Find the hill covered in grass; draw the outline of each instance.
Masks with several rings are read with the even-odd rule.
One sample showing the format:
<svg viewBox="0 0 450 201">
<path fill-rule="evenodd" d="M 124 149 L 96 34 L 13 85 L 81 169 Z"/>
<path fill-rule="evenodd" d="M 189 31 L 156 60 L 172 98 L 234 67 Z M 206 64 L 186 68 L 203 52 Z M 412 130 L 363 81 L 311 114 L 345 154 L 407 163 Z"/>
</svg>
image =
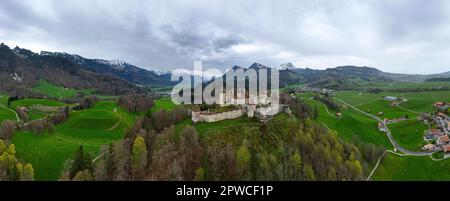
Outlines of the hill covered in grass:
<svg viewBox="0 0 450 201">
<path fill-rule="evenodd" d="M 136 115 L 128 112 L 121 108 L 116 103 L 109 101 L 102 101 L 97 103 L 94 107 L 87 110 L 74 111 L 70 113 L 69 118 L 65 123 L 56 126 L 53 133 L 46 132 L 42 134 L 37 134 L 29 132 L 19 132 L 14 135 L 12 141 L 16 146 L 18 158 L 31 162 L 35 168 L 37 180 L 57 180 L 60 175 L 66 160 L 72 157 L 76 150 L 81 146 L 88 152 L 92 152 L 92 156 L 95 157 L 99 154 L 100 146 L 111 143 L 124 137 L 127 128 L 131 126 L 135 121 Z"/>
</svg>

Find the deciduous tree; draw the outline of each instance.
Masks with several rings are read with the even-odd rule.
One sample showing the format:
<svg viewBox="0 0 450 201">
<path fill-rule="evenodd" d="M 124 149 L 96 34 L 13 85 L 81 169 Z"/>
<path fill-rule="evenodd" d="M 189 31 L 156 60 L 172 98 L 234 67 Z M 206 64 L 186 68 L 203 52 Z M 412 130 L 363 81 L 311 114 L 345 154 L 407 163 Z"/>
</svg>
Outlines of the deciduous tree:
<svg viewBox="0 0 450 201">
<path fill-rule="evenodd" d="M 132 151 L 132 165 L 133 175 L 138 178 L 142 175 L 146 167 L 147 163 L 147 146 L 146 146 L 144 138 L 140 136 L 137 136 L 133 144 Z"/>
<path fill-rule="evenodd" d="M 0 130 L 0 139 L 6 140 L 10 140 L 14 132 L 16 127 L 14 122 L 9 120 L 4 120 L 1 125 Z"/>
</svg>

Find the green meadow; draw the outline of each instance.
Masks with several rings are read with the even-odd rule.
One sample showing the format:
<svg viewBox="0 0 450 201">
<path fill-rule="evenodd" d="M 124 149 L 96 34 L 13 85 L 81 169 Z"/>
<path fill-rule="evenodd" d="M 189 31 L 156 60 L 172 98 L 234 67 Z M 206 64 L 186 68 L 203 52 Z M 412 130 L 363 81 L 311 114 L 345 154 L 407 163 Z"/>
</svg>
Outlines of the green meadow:
<svg viewBox="0 0 450 201">
<path fill-rule="evenodd" d="M 318 101 L 307 98 L 308 99 L 303 99 L 304 101 L 313 107 L 317 108 L 318 113 L 318 117 L 315 121 L 323 125 L 335 133 L 341 138 L 348 141 L 358 139 L 364 142 L 383 146 L 387 148 L 392 147 L 388 139 L 383 132 L 380 132 L 377 127 L 377 122 L 369 117 L 366 116 L 354 110 L 348 108 L 341 110 L 342 118 L 338 118 L 335 116 L 335 112 L 330 109 L 326 108 L 324 104 Z"/>
<path fill-rule="evenodd" d="M 40 80 L 37 86 L 33 87 L 33 90 L 40 93 L 44 94 L 52 98 L 66 98 L 73 97 L 77 94 L 77 90 L 76 89 L 66 88 L 52 84 L 45 80 Z"/>
<path fill-rule="evenodd" d="M 436 161 L 431 160 L 430 157 L 423 156 L 419 157 L 415 156 L 406 156 L 402 157 L 391 154 L 388 154 L 383 160 L 373 176 L 373 180 L 378 181 L 446 181 L 450 180 L 450 174 L 447 172 L 450 168 L 450 160 Z"/>
<path fill-rule="evenodd" d="M 388 127 L 390 130 L 393 136 L 399 144 L 400 145 L 405 148 L 414 151 L 418 151 L 421 146 L 425 142 L 423 138 L 424 134 L 424 132 L 427 128 L 426 124 L 422 123 L 415 119 L 410 119 L 408 120 L 407 120 L 392 124 L 389 124 Z"/>
<path fill-rule="evenodd" d="M 433 110 L 433 103 L 437 102 L 438 101 L 450 102 L 450 92 L 448 91 L 435 91 L 431 92 L 425 92 L 407 93 L 405 97 L 409 100 L 399 105 L 401 106 L 408 109 L 419 112 L 429 112 Z"/>
<path fill-rule="evenodd" d="M 0 123 L 4 120 L 16 120 L 16 116 L 15 116 L 14 112 L 11 111 L 0 107 Z"/>
<path fill-rule="evenodd" d="M 114 96 L 112 96 L 96 94 L 94 89 L 81 89 L 67 88 L 55 85 L 45 80 L 40 80 L 38 84 L 34 87 L 31 89 L 34 91 L 45 95 L 51 98 L 62 99 L 75 97 L 78 94 L 82 94 L 86 96 L 94 95 L 101 99 L 107 99 L 114 98 Z"/>
<path fill-rule="evenodd" d="M 63 168 L 63 165 L 66 160 L 72 157 L 79 146 L 83 146 L 85 151 L 94 153 L 94 157 L 98 154 L 99 146 L 92 146 L 84 144 L 78 144 L 65 141 L 47 133 L 40 135 L 28 132 L 17 132 L 13 138 L 13 142 L 16 146 L 17 156 L 22 160 L 24 160 L 32 164 L 35 170 L 35 179 L 41 181 L 52 181 L 57 180 L 60 175 Z"/>
<path fill-rule="evenodd" d="M 3 107 L 0 107 L 0 123 L 4 120 L 16 120 L 15 112 L 11 111 L 11 108 L 7 108 L 7 102 L 9 97 L 3 94 L 0 94 L 0 105 Z"/>
<path fill-rule="evenodd" d="M 177 105 L 173 103 L 171 99 L 168 97 L 163 97 L 165 98 L 161 98 L 154 101 L 155 103 L 155 104 L 151 109 L 151 113 L 159 111 L 163 109 L 169 111 L 173 110 L 174 108 L 178 107 Z"/>
<path fill-rule="evenodd" d="M 51 106 L 56 107 L 61 107 L 66 105 L 66 104 L 59 101 L 54 100 L 40 99 L 20 99 L 22 100 L 13 101 L 10 103 L 10 107 L 12 108 L 23 107 L 29 107 L 35 105 Z"/>
<path fill-rule="evenodd" d="M 100 146 L 111 143 L 122 138 L 123 138 L 126 129 L 130 127 L 135 121 L 136 115 L 127 112 L 111 101 L 100 101 L 92 109 L 77 111 L 72 111 L 68 120 L 60 125 L 57 125 L 53 134 L 45 133 L 41 135 L 27 132 L 19 132 L 14 135 L 12 141 L 16 146 L 18 157 L 28 162 L 32 163 L 35 168 L 36 180 L 57 180 L 62 170 L 64 162 L 68 159 L 72 157 L 77 148 L 81 145 L 87 151 L 93 153 L 93 157 L 97 157 Z"/>
<path fill-rule="evenodd" d="M 417 114 L 408 110 L 395 106 L 391 106 L 389 101 L 377 99 L 371 102 L 364 103 L 357 106 L 357 108 L 361 110 L 372 114 L 377 115 L 377 113 L 382 112 L 383 114 L 378 116 L 383 119 L 384 118 L 392 119 L 396 118 L 405 117 L 405 115 L 408 117 L 412 118 L 416 117 Z"/>
<path fill-rule="evenodd" d="M 359 108 L 364 107 L 366 108 L 372 106 L 378 110 L 383 108 L 380 107 L 381 104 L 385 105 L 384 102 L 388 103 L 388 101 L 384 101 L 383 98 L 385 96 L 389 96 L 404 97 L 408 101 L 400 103 L 400 107 L 404 108 L 411 113 L 430 112 L 433 110 L 432 104 L 438 101 L 450 102 L 450 91 L 437 91 L 415 92 L 384 92 L 376 94 L 372 93 L 365 92 L 351 91 L 345 91 L 336 93 L 336 97 L 350 104 Z M 387 106 L 384 111 L 394 110 L 393 107 L 390 110 Z"/>
</svg>

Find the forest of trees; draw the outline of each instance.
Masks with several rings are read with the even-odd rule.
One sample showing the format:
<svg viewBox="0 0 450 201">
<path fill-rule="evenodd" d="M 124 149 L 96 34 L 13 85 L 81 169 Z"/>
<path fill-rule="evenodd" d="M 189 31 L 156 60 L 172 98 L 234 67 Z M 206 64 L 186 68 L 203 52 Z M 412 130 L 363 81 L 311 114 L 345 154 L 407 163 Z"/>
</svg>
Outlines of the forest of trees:
<svg viewBox="0 0 450 201">
<path fill-rule="evenodd" d="M 154 104 L 152 97 L 141 94 L 131 94 L 127 95 L 124 95 L 119 97 L 117 102 L 119 106 L 120 106 L 126 109 L 127 111 L 132 112 L 145 112 L 151 108 Z"/>
<path fill-rule="evenodd" d="M 314 98 L 314 99 L 319 101 L 323 103 L 329 108 L 337 112 L 341 111 L 340 110 L 341 105 L 337 103 L 330 98 L 324 96 L 318 95 L 317 94 Z"/>
<path fill-rule="evenodd" d="M 309 118 L 316 119 L 318 114 L 317 108 L 316 107 L 312 108 L 306 103 L 301 100 L 302 99 L 294 98 L 286 94 L 281 94 L 280 99 L 282 104 L 288 104 L 290 108 L 293 115 L 298 118 L 302 120 Z"/>
<path fill-rule="evenodd" d="M 78 103 L 78 104 L 80 108 L 77 109 L 88 109 L 94 107 L 95 105 L 99 100 L 96 96 L 90 96 L 82 98 L 81 98 Z"/>
<path fill-rule="evenodd" d="M 5 120 L 1 123 L 0 128 L 0 139 L 4 140 L 5 141 L 10 141 L 11 137 L 12 137 L 16 129 L 16 125 L 14 121 L 9 120 Z"/>
<path fill-rule="evenodd" d="M 151 125 L 157 132 L 161 132 L 165 129 L 182 121 L 189 117 L 189 114 L 187 110 L 183 108 L 177 108 L 169 112 L 165 110 L 161 110 L 152 114 L 148 114 L 146 118 L 150 117 Z"/>
</svg>

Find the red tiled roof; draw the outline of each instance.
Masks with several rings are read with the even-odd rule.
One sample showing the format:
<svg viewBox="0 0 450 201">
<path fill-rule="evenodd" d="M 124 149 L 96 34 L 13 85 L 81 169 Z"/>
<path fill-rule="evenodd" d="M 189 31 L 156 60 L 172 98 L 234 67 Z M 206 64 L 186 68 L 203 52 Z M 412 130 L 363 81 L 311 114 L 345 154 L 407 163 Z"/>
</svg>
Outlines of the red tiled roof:
<svg viewBox="0 0 450 201">
<path fill-rule="evenodd" d="M 443 102 L 437 102 L 433 105 L 438 106 L 443 106 L 446 104 Z"/>
<path fill-rule="evenodd" d="M 433 135 L 438 135 L 442 133 L 439 129 L 430 129 L 428 132 Z"/>
<path fill-rule="evenodd" d="M 450 140 L 449 136 L 447 135 L 443 135 L 445 136 L 442 136 L 438 139 L 442 142 L 449 142 Z"/>
<path fill-rule="evenodd" d="M 426 149 L 434 149 L 435 147 L 436 146 L 432 144 L 428 144 L 423 147 Z"/>
<path fill-rule="evenodd" d="M 445 145 L 443 146 L 443 150 L 446 154 L 446 152 L 450 152 L 450 146 L 449 145 Z"/>
</svg>

